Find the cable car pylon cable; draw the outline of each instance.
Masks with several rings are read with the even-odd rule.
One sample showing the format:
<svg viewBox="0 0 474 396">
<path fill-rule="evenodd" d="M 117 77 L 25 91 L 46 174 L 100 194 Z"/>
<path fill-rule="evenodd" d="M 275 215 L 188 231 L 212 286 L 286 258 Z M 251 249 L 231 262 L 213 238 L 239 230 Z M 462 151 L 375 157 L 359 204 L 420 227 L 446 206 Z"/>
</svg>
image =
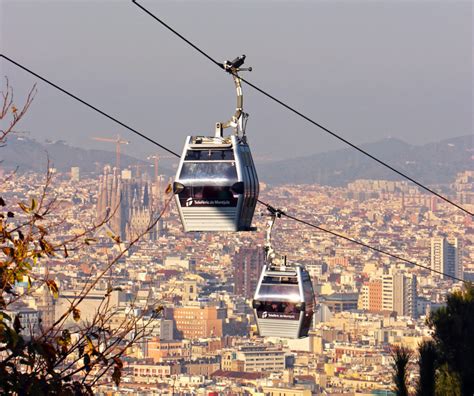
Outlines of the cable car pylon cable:
<svg viewBox="0 0 474 396">
<path fill-rule="evenodd" d="M 203 135 L 194 135 L 186 138 L 180 162 L 178 166 L 173 189 L 179 214 L 184 231 L 228 231 L 232 232 L 243 231 L 253 231 L 252 221 L 259 193 L 259 184 L 257 174 L 245 132 L 246 121 L 248 114 L 243 111 L 243 95 L 239 72 L 252 70 L 249 68 L 241 68 L 245 60 L 245 54 L 230 61 L 225 61 L 224 68 L 231 70 L 236 92 L 237 102 L 235 112 L 227 122 L 216 122 L 215 136 Z M 226 137 L 223 130 L 228 128 L 232 128 L 234 133 Z"/>
<path fill-rule="evenodd" d="M 382 254 L 390 257 L 404 262 L 430 271 L 434 273 L 448 277 L 454 280 L 459 281 L 465 283 L 471 283 L 462 279 L 418 263 L 387 251 L 367 244 L 363 242 L 357 240 L 319 226 L 302 219 L 298 218 L 279 209 L 276 209 L 269 204 L 263 201 L 258 200 L 259 203 L 267 207 L 269 210 L 279 214 L 280 216 L 288 218 L 292 220 L 311 227 L 323 232 L 327 233 L 350 242 L 369 249 Z"/>
<path fill-rule="evenodd" d="M 375 156 L 331 130 L 307 116 L 293 107 L 282 101 L 256 85 L 241 77 L 241 80 L 251 87 L 270 99 L 317 127 L 356 150 L 397 174 L 408 180 L 416 185 L 469 215 L 474 217 L 474 213 L 465 208 L 439 193 L 426 186 L 403 172 L 398 170 L 384 161 Z M 203 50 L 182 35 L 135 0 L 131 2 L 162 25 L 205 57 L 210 61 L 220 68 L 231 74 L 232 74 L 232 71 L 225 69 L 224 65 L 217 61 Z"/>
<path fill-rule="evenodd" d="M 49 80 L 43 77 L 31 70 L 3 54 L 0 54 L 0 58 L 1 57 L 18 67 L 65 94 L 102 115 L 111 120 L 135 134 L 154 144 L 162 149 L 175 156 L 179 158 L 180 156 L 175 152 L 162 145 L 156 141 L 133 128 L 127 125 L 116 118 L 110 115 L 68 91 L 62 88 L 56 84 Z"/>
<path fill-rule="evenodd" d="M 315 296 L 310 275 L 303 265 L 296 263 L 288 263 L 285 255 L 277 254 L 272 244 L 272 232 L 276 219 L 281 218 L 282 212 L 269 205 L 267 205 L 268 215 L 265 246 L 265 263 L 261 271 L 252 303 L 255 318 L 260 336 L 292 338 L 302 338 L 307 337 L 315 310 Z"/>
<path fill-rule="evenodd" d="M 442 272 L 435 270 L 412 261 L 393 254 L 372 246 L 321 227 L 290 215 L 288 213 L 278 210 L 278 212 L 288 218 L 317 229 L 321 231 L 357 244 L 380 253 L 405 262 L 451 278 L 455 280 L 467 283 L 467 281 L 461 279 Z M 34 72 L 28 68 L 11 59 L 3 54 L 0 54 L 0 58 L 3 58 L 25 71 L 29 73 L 74 99 L 131 131 L 137 133 L 133 128 L 129 127 L 119 120 L 109 115 L 103 111 L 81 99 L 63 88 Z M 138 133 L 138 135 L 161 148 L 178 157 L 179 155 L 152 139 L 142 133 Z M 268 208 L 271 208 L 276 211 L 271 205 L 258 199 L 258 203 Z"/>
</svg>

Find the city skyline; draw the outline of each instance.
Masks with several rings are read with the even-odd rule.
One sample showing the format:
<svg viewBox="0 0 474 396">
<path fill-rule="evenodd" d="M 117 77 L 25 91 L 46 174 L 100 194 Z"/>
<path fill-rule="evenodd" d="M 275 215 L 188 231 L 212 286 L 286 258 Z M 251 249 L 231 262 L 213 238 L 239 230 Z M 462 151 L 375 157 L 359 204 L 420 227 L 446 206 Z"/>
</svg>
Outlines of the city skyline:
<svg viewBox="0 0 474 396">
<path fill-rule="evenodd" d="M 250 303 L 252 292 L 262 261 L 266 218 L 256 216 L 254 220 L 258 231 L 254 233 L 183 233 L 174 206 L 167 213 L 160 236 L 155 241 L 145 237 L 121 260 L 115 264 L 109 278 L 99 282 L 79 306 L 82 321 L 91 320 L 104 298 L 109 295 L 107 304 L 115 312 L 110 325 L 115 329 L 124 320 L 159 304 L 163 307 L 163 315 L 153 319 L 153 332 L 124 359 L 126 367 L 119 392 L 126 392 L 130 384 L 150 392 L 157 391 L 156 384 L 185 392 L 204 388 L 210 391 L 219 391 L 215 384 L 222 383 L 234 394 L 242 380 L 252 388 L 256 382 L 274 394 L 292 392 L 303 395 L 318 395 L 324 388 L 329 394 L 354 389 L 362 385 L 369 390 L 387 390 L 391 387 L 390 356 L 387 347 L 400 344 L 413 348 L 430 333 L 425 321 L 428 313 L 444 305 L 447 293 L 460 287 L 459 283 L 430 273 L 427 269 L 402 264 L 394 259 L 304 227 L 295 227 L 294 223 L 283 218 L 277 222 L 273 235 L 273 243 L 290 262 L 303 264 L 311 275 L 316 293 L 317 309 L 308 337 L 301 340 L 268 339 L 256 336 Z M 289 199 L 292 203 L 290 210 L 297 217 L 308 216 L 308 207 L 318 206 L 316 221 L 327 228 L 400 253 L 430 267 L 432 256 L 431 241 L 443 233 L 460 241 L 472 241 L 474 225 L 452 207 L 414 189 L 405 183 L 383 180 L 362 180 L 345 187 L 283 185 L 264 189 L 261 198 L 282 207 Z M 87 252 L 71 251 L 68 258 L 58 257 L 48 267 L 49 275 L 61 281 L 58 297 L 54 298 L 45 288 L 11 307 L 34 330 L 43 319 L 49 323 L 68 310 L 69 303 L 93 274 L 99 272 L 107 265 L 103 258 L 105 248 L 111 253 L 116 249 L 110 235 L 99 233 Z M 56 172 L 52 187 L 61 194 L 61 204 L 56 216 L 66 219 L 55 232 L 59 235 L 79 229 L 97 214 L 105 178 L 84 176 L 77 169 L 70 173 Z M 35 192 L 25 186 L 41 185 L 41 175 L 29 173 L 6 180 L 6 192 L 2 195 L 8 203 L 13 197 L 26 202 Z M 466 279 L 474 279 L 474 245 L 468 243 L 462 253 Z M 474 173 L 467 171 L 457 176 L 453 189 L 469 198 L 469 184 L 474 182 Z M 140 185 L 138 175 L 125 171 L 124 177 L 133 185 Z M 66 325 L 73 329 L 76 322 L 71 317 Z M 105 381 L 98 389 L 111 390 Z M 156 189 L 150 189 L 150 194 L 157 195 Z"/>
<path fill-rule="evenodd" d="M 68 393 L 81 394 L 197 396 L 352 396 L 416 394 L 474 393 L 473 364 L 464 357 L 474 352 L 472 317 L 474 313 L 474 141 L 472 133 L 472 1 L 295 1 L 108 1 L 0 0 L 0 74 L 5 76 L 0 99 L 0 217 L 0 357 L 0 391 L 6 394 Z M 240 76 L 303 112 L 297 117 L 255 91 Z M 212 57 L 207 60 L 179 39 L 181 33 Z M 156 14 L 180 33 L 172 34 L 146 13 Z M 215 57 L 234 78 L 209 63 Z M 25 96 L 36 82 L 39 91 L 34 99 Z M 34 72 L 54 82 L 35 81 Z M 178 165 L 183 140 L 190 135 Z"/>
</svg>

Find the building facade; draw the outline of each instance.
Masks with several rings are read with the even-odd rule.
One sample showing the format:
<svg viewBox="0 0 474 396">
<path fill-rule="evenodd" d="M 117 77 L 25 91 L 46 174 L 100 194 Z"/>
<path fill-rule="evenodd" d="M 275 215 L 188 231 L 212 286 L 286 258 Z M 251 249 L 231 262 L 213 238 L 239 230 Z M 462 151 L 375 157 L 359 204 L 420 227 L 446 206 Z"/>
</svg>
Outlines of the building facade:
<svg viewBox="0 0 474 396">
<path fill-rule="evenodd" d="M 230 350 L 222 352 L 222 359 L 221 363 L 223 371 L 263 372 L 282 372 L 285 368 L 285 352 L 279 347 L 263 346 L 241 346 L 234 350 Z"/>
<path fill-rule="evenodd" d="M 416 275 L 407 273 L 400 271 L 394 270 L 382 276 L 382 311 L 392 311 L 402 316 L 417 317 L 417 280 Z"/>
<path fill-rule="evenodd" d="M 372 312 L 378 312 L 382 311 L 382 279 L 376 279 L 365 283 L 362 287 L 361 292 L 359 298 L 359 308 L 365 310 Z"/>
<path fill-rule="evenodd" d="M 444 237 L 435 237 L 431 239 L 431 269 L 447 274 L 449 276 L 443 276 L 446 280 L 450 276 L 459 277 L 457 278 L 463 279 L 462 256 L 461 244 L 457 237 L 446 238 Z"/>
<path fill-rule="evenodd" d="M 222 337 L 224 324 L 227 314 L 226 308 L 216 305 L 200 303 L 199 302 L 193 303 L 191 302 L 184 306 L 166 309 L 166 316 L 174 320 L 178 336 L 189 339 L 216 337 Z"/>
<path fill-rule="evenodd" d="M 261 271 L 264 264 L 264 252 L 262 247 L 242 247 L 235 255 L 233 259 L 234 277 L 234 293 L 248 299 L 253 298 Z"/>
</svg>

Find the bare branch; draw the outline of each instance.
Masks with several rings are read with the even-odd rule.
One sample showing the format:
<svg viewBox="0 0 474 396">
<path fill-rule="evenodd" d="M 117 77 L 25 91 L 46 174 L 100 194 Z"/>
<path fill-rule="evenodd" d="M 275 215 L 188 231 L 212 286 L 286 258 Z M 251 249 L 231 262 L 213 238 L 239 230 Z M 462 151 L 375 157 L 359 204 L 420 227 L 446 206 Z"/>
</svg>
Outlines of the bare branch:
<svg viewBox="0 0 474 396">
<path fill-rule="evenodd" d="M 3 120 L 8 114 L 10 111 L 12 114 L 12 118 L 8 125 L 6 129 L 0 130 L 0 145 L 4 145 L 9 134 L 14 132 L 14 128 L 17 123 L 21 120 L 28 110 L 35 97 L 37 93 L 36 82 L 30 90 L 28 94 L 25 102 L 21 108 L 17 108 L 13 102 L 14 98 L 13 88 L 10 86 L 9 81 L 7 77 L 5 77 L 6 83 L 5 82 L 6 87 L 1 93 L 2 98 L 2 102 L 0 106 L 0 120 Z"/>
</svg>

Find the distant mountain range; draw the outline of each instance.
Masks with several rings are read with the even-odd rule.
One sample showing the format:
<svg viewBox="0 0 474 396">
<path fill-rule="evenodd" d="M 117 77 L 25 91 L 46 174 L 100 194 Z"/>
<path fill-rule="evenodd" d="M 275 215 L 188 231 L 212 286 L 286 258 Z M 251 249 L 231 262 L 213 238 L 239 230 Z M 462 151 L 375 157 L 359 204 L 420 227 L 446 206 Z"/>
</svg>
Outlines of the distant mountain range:
<svg viewBox="0 0 474 396">
<path fill-rule="evenodd" d="M 376 179 L 399 180 L 403 178 L 353 149 L 347 148 L 298 158 L 257 164 L 259 178 L 262 182 L 273 185 L 291 183 L 299 184 L 314 183 L 336 186 L 342 186 L 356 179 Z M 473 168 L 474 160 L 474 139 L 472 135 L 468 135 L 419 146 L 412 145 L 398 139 L 390 138 L 367 144 L 361 145 L 363 149 L 401 171 L 427 184 L 450 183 L 458 172 Z M 62 172 L 69 171 L 72 166 L 79 166 L 82 173 L 99 172 L 105 164 L 115 164 L 115 153 L 101 150 L 88 150 L 70 146 L 63 141 L 48 143 L 41 143 L 28 138 L 11 136 L 5 147 L 0 148 L 0 167 L 6 169 L 16 169 L 20 172 L 32 170 L 40 172 L 46 170 L 46 161 L 48 155 L 53 166 Z M 121 163 L 123 168 L 140 164 L 151 172 L 150 162 L 122 154 Z M 171 176 L 175 172 L 160 166 L 160 172 Z"/>
<path fill-rule="evenodd" d="M 390 138 L 372 143 L 361 145 L 362 149 L 387 163 L 396 169 L 426 184 L 440 184 L 452 182 L 457 173 L 469 169 L 474 169 L 474 139 L 473 135 L 467 135 L 418 146 L 412 145 L 398 139 Z M 296 184 L 315 183 L 334 186 L 342 186 L 357 179 L 374 179 L 399 180 L 403 178 L 368 157 L 351 148 L 337 150 L 299 158 L 267 163 L 258 165 L 259 180 L 269 184 L 279 184 L 292 183 Z"/>
<path fill-rule="evenodd" d="M 47 143 L 41 143 L 29 138 L 23 137 L 10 136 L 5 147 L 0 148 L 0 167 L 9 170 L 18 168 L 18 172 L 32 171 L 45 172 L 48 158 L 51 166 L 62 172 L 70 171 L 70 167 L 80 166 L 81 173 L 97 172 L 101 172 L 104 165 L 109 164 L 114 165 L 116 161 L 116 157 L 115 152 L 101 150 L 85 149 L 69 146 L 66 142 L 61 140 Z M 149 167 L 153 162 L 139 159 L 121 153 L 121 168 L 138 165 L 152 173 L 154 169 Z M 171 170 L 160 167 L 160 173 L 171 174 Z"/>
</svg>

